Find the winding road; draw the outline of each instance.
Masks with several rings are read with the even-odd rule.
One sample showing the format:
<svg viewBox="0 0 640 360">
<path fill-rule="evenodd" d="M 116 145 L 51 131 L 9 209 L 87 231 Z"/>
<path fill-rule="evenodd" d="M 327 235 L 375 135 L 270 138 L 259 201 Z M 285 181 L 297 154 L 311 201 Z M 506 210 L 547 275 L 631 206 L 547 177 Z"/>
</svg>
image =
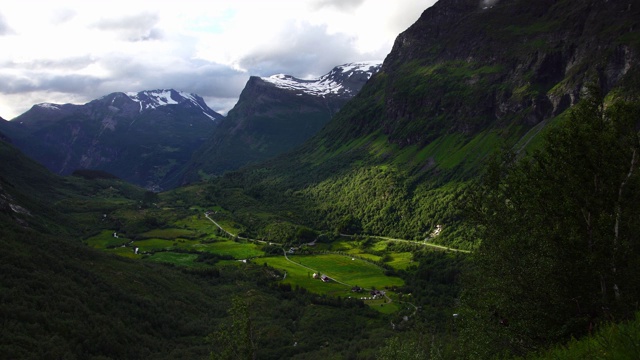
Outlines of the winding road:
<svg viewBox="0 0 640 360">
<path fill-rule="evenodd" d="M 225 233 L 232 237 L 237 238 L 242 240 L 246 240 L 252 242 L 256 242 L 266 244 L 281 245 L 280 243 L 268 242 L 263 240 L 255 239 L 244 237 L 234 234 L 233 234 L 225 229 L 218 223 L 214 220 L 210 218 L 208 213 L 204 213 L 205 217 Z"/>
</svg>

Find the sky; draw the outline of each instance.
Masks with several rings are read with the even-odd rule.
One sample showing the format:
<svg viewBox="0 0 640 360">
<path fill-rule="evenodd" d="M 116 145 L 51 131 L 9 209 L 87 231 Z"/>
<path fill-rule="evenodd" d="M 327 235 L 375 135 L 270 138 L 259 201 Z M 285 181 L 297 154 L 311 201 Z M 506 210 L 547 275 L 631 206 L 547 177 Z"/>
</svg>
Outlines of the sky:
<svg viewBox="0 0 640 360">
<path fill-rule="evenodd" d="M 9 120 L 27 111 L 32 105 L 45 102 L 82 104 L 113 92 L 131 92 L 169 88 L 201 95 L 212 109 L 224 114 L 233 107 L 250 76 L 269 76 L 282 73 L 301 78 L 316 78 L 330 71 L 334 66 L 355 61 L 383 60 L 390 51 L 396 37 L 416 21 L 424 10 L 437 0 L 157 0 L 99 1 L 77 0 L 3 0 L 0 11 L 0 117 Z"/>
</svg>

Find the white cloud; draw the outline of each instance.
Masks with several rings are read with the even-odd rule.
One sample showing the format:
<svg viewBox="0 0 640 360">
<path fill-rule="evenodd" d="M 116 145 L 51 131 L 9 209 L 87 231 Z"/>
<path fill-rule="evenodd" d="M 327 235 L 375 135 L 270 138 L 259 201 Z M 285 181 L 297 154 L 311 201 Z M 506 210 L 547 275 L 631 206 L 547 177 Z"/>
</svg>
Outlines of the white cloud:
<svg viewBox="0 0 640 360">
<path fill-rule="evenodd" d="M 266 76 L 282 72 L 301 77 L 315 77 L 327 72 L 334 66 L 344 62 L 385 58 L 396 36 L 414 22 L 436 0 L 271 0 L 226 0 L 204 2 L 195 0 L 148 0 L 97 2 L 78 0 L 47 1 L 43 0 L 4 0 L 0 15 L 0 99 L 0 116 L 10 119 L 29 109 L 33 104 L 41 102 L 82 103 L 115 91 L 135 91 L 158 88 L 172 88 L 200 94 L 216 110 L 225 111 L 232 107 L 250 75 Z"/>
</svg>

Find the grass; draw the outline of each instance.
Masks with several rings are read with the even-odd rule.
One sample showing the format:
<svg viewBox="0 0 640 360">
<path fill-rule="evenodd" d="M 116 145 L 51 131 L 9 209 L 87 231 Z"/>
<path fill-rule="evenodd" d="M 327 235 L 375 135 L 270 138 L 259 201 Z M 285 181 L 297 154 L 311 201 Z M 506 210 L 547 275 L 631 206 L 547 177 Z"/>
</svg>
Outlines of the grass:
<svg viewBox="0 0 640 360">
<path fill-rule="evenodd" d="M 104 230 L 99 234 L 89 238 L 85 240 L 86 244 L 93 248 L 100 249 L 106 249 L 112 247 L 117 247 L 128 243 L 132 240 L 125 238 L 117 238 L 113 237 L 114 230 Z"/>
<path fill-rule="evenodd" d="M 108 249 L 104 250 L 109 253 L 128 258 L 133 259 L 138 259 L 142 258 L 142 255 L 136 254 L 134 253 L 134 249 L 131 247 L 118 247 L 116 248 Z"/>
<path fill-rule="evenodd" d="M 630 321 L 618 324 L 608 324 L 603 326 L 592 335 L 579 340 L 574 339 L 565 345 L 559 346 L 535 356 L 528 357 L 528 359 L 636 359 L 640 358 L 640 313 L 638 313 L 635 320 Z"/>
<path fill-rule="evenodd" d="M 195 243 L 183 248 L 203 252 L 208 252 L 223 255 L 229 255 L 236 259 L 247 259 L 265 255 L 258 245 L 252 243 L 246 242 L 222 241 L 210 243 Z"/>
<path fill-rule="evenodd" d="M 312 277 L 313 271 L 294 264 L 288 261 L 283 256 L 258 258 L 251 261 L 261 265 L 265 263 L 272 267 L 287 273 L 283 283 L 304 288 L 311 292 L 319 294 L 324 294 L 334 296 L 348 296 L 351 294 L 350 287 L 334 282 L 330 282 L 326 283 L 318 279 L 313 279 Z"/>
<path fill-rule="evenodd" d="M 167 240 L 171 240 L 182 237 L 195 237 L 197 234 L 193 230 L 185 229 L 169 228 L 167 229 L 156 229 L 140 234 L 141 237 L 148 238 L 158 238 Z"/>
<path fill-rule="evenodd" d="M 351 287 L 356 285 L 368 289 L 374 288 L 381 289 L 387 286 L 402 285 L 403 281 L 399 278 L 385 276 L 382 269 L 365 261 L 342 255 L 330 254 L 323 255 L 303 256 L 294 255 L 289 258 L 293 261 L 302 264 L 330 277 L 345 283 L 349 286 L 332 281 L 326 283 L 318 279 L 313 278 L 314 271 L 290 262 L 282 256 L 261 258 L 253 260 L 256 264 L 267 264 L 286 273 L 283 282 L 295 286 L 301 287 L 314 293 L 336 296 L 359 298 L 369 297 L 366 292 L 358 294 L 351 292 Z M 394 302 L 388 303 L 386 299 L 377 299 L 375 300 L 365 300 L 365 304 L 379 312 L 387 314 L 394 313 L 400 309 L 400 305 Z"/>
<path fill-rule="evenodd" d="M 395 253 L 391 254 L 392 261 L 388 262 L 387 264 L 395 269 L 402 270 L 407 269 L 411 265 L 415 263 L 412 260 L 413 254 L 410 252 L 404 252 L 400 253 Z"/>
<path fill-rule="evenodd" d="M 303 255 L 296 255 L 289 257 L 292 261 L 312 269 L 351 286 L 358 286 L 369 289 L 374 287 L 380 289 L 389 286 L 398 286 L 403 285 L 402 279 L 394 277 L 385 276 L 382 268 L 363 260 L 343 255 L 331 254 L 309 256 Z M 293 279 L 292 284 L 296 280 L 302 280 L 298 285 L 303 286 L 308 283 L 307 278 L 313 271 L 291 263 L 282 257 L 270 258 L 255 259 L 259 263 L 267 263 L 273 267 L 279 268 L 283 268 L 291 269 L 296 274 L 303 274 L 305 279 Z"/>
<path fill-rule="evenodd" d="M 395 302 L 388 303 L 386 299 L 377 299 L 375 300 L 365 300 L 364 302 L 373 309 L 381 313 L 387 314 L 391 314 L 396 312 L 404 307 Z M 356 297 L 358 296 L 353 296 Z"/>
<path fill-rule="evenodd" d="M 199 214 L 186 217 L 178 220 L 173 223 L 173 226 L 177 228 L 183 228 L 190 229 L 197 232 L 210 234 L 216 232 L 218 228 L 209 220 L 203 215 L 204 210 L 198 209 Z"/>
<path fill-rule="evenodd" d="M 294 256 L 291 260 L 321 272 L 342 282 L 352 285 L 357 285 L 364 288 L 382 288 L 388 286 L 398 286 L 403 285 L 403 281 L 399 278 L 385 276 L 381 268 L 368 262 L 347 256 L 334 254 L 323 254 L 325 255 L 307 256 Z"/>
<path fill-rule="evenodd" d="M 132 246 L 139 248 L 139 252 L 146 252 L 160 250 L 169 250 L 175 247 L 177 247 L 172 240 L 160 239 L 147 239 L 145 240 L 135 241 Z"/>
<path fill-rule="evenodd" d="M 194 267 L 210 267 L 207 264 L 194 261 L 198 258 L 197 254 L 182 253 L 166 252 L 157 252 L 150 256 L 145 259 L 147 261 L 169 263 L 179 266 Z"/>
</svg>

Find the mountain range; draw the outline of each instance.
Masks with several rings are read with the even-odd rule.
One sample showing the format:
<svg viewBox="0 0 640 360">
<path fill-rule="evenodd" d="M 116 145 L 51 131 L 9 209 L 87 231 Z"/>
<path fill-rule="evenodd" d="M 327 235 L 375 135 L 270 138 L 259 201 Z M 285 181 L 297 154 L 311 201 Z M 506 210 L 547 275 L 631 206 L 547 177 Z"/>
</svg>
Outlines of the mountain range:
<svg viewBox="0 0 640 360">
<path fill-rule="evenodd" d="M 83 105 L 42 103 L 35 105 L 28 111 L 9 122 L 1 120 L 0 128 L 20 149 L 55 173 L 66 175 L 78 169 L 95 169 L 105 171 L 130 182 L 154 190 L 166 189 L 188 181 L 197 181 L 203 176 L 219 175 L 228 170 L 236 169 L 248 163 L 260 161 L 288 150 L 300 144 L 313 135 L 348 101 L 381 66 L 380 62 L 342 64 L 318 79 L 305 80 L 282 74 L 265 78 L 251 77 L 241 95 L 237 105 L 229 113 L 228 119 L 210 109 L 200 96 L 171 89 L 110 94 Z"/>
<path fill-rule="evenodd" d="M 61 105 L 46 103 L 35 105 L 28 111 L 12 120 L 1 124 L 0 129 L 26 154 L 44 165 L 56 174 L 67 175 L 78 169 L 99 169 L 136 184 L 152 189 L 158 189 L 166 177 L 171 175 L 179 165 L 187 161 L 198 147 L 202 145 L 215 128 L 215 123 L 224 117 L 210 109 L 200 96 L 172 90 L 155 90 L 135 93 L 113 93 L 82 105 L 65 104 Z"/>
</svg>

